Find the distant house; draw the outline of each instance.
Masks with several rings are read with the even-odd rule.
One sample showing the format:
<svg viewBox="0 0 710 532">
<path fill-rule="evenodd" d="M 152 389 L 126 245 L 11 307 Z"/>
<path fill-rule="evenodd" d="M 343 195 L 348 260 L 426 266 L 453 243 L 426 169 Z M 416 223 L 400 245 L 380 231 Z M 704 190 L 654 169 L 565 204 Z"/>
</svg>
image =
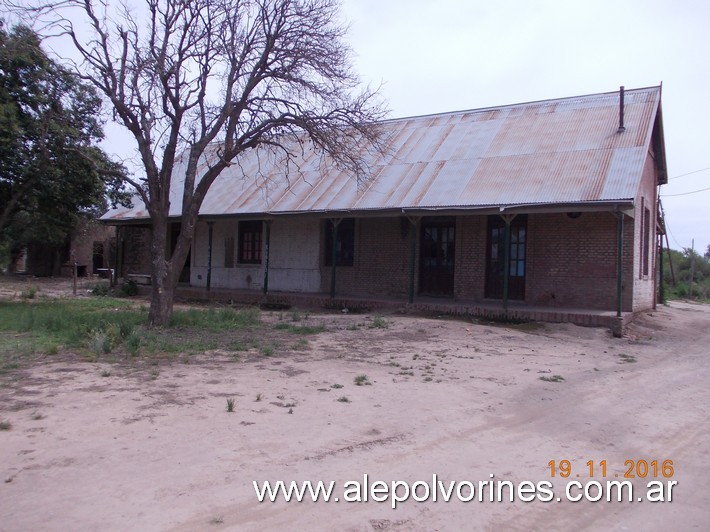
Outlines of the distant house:
<svg viewBox="0 0 710 532">
<path fill-rule="evenodd" d="M 54 245 L 38 241 L 29 242 L 14 258 L 11 271 L 39 277 L 72 277 L 75 263 L 78 276 L 100 275 L 105 276 L 110 269 L 115 267 L 113 255 L 115 247 L 115 235 L 112 229 L 93 220 L 85 220 L 80 223 L 61 245 Z"/>
<path fill-rule="evenodd" d="M 385 121 L 381 125 L 388 137 L 387 153 L 369 156 L 370 179 L 363 185 L 309 152 L 289 167 L 254 150 L 217 178 L 204 203 L 183 280 L 193 287 L 242 291 L 321 294 L 325 297 L 389 299 L 408 304 L 429 300 L 470 306 L 641 311 L 655 306 L 657 245 L 658 187 L 667 181 L 660 87 L 646 88 Z M 148 273 L 149 258 L 141 257 L 134 239 L 146 239 L 147 214 L 142 205 L 108 212 L 103 221 L 122 227 L 120 252 L 126 273 Z M 173 187 L 174 229 L 179 230 L 180 187 Z"/>
</svg>

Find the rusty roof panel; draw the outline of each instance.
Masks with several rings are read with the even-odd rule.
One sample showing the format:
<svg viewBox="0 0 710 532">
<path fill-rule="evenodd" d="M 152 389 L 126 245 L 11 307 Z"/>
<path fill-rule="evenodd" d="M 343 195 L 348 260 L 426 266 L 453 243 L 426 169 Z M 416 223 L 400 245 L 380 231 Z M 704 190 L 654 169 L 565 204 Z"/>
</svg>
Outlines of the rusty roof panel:
<svg viewBox="0 0 710 532">
<path fill-rule="evenodd" d="M 372 172 L 368 182 L 359 184 L 307 145 L 288 167 L 281 156 L 261 150 L 246 152 L 215 181 L 202 206 L 201 215 L 256 215 L 280 213 L 466 207 L 633 200 L 636 195 L 660 102 L 660 86 L 625 91 L 625 131 L 619 132 L 619 92 L 386 121 L 380 124 L 387 136 L 388 149 L 383 154 L 365 154 Z M 138 201 L 135 209 L 116 209 L 108 212 L 102 219 L 117 222 L 148 217 L 145 208 Z M 172 186 L 171 215 L 179 216 L 181 203 L 180 182 Z M 185 165 L 177 165 L 175 174 L 179 180 Z"/>
</svg>

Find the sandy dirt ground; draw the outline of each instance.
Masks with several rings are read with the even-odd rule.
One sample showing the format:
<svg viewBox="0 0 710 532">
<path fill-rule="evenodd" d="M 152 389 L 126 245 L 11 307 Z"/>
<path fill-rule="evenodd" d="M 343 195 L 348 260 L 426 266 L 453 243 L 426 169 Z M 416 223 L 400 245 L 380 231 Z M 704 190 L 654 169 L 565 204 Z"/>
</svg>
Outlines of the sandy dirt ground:
<svg viewBox="0 0 710 532">
<path fill-rule="evenodd" d="M 210 352 L 191 358 L 188 365 L 178 359 L 150 368 L 128 362 L 98 363 L 44 360 L 1 377 L 0 419 L 12 424 L 10 430 L 0 431 L 0 531 L 43 530 L 348 530 L 709 530 L 708 474 L 710 459 L 710 306 L 676 302 L 638 317 L 623 339 L 613 339 L 607 330 L 566 325 L 506 326 L 412 316 L 385 315 L 386 328 L 372 328 L 374 316 L 363 314 L 312 314 L 309 319 L 328 330 L 308 338 L 308 348 L 265 356 L 253 350 L 236 361 L 225 352 Z M 507 480 L 513 483 L 551 481 L 554 500 L 526 502 L 453 501 L 402 501 L 394 511 L 390 502 L 344 502 L 346 482 L 363 480 L 365 473 L 370 481 L 432 482 L 433 474 L 445 482 Z M 627 472 L 626 461 L 673 462 L 673 476 L 634 478 L 634 502 L 570 502 L 564 499 L 568 480 L 605 482 Z M 258 502 L 252 481 L 334 481 L 339 502 Z M 671 503 L 638 502 L 650 480 L 675 481 Z M 551 477 L 549 461 L 570 460 L 571 478 Z M 354 380 L 363 373 L 371 384 L 356 386 Z M 226 399 L 235 398 L 235 412 L 226 412 Z M 590 480 L 587 461 L 596 463 L 594 478 Z M 607 463 L 607 478 L 598 470 L 602 459 Z M 559 374 L 561 382 L 542 381 Z"/>
</svg>

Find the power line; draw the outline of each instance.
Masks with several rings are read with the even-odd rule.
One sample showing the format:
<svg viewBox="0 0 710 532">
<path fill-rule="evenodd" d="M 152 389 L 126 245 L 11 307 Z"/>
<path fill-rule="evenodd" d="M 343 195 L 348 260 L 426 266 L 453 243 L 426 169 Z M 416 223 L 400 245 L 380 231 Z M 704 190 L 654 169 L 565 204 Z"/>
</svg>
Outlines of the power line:
<svg viewBox="0 0 710 532">
<path fill-rule="evenodd" d="M 683 247 L 677 240 L 673 234 L 670 230 L 670 228 L 668 225 L 667 221 L 665 221 L 665 228 L 668 233 L 669 233 L 676 244 L 679 248 L 684 249 Z"/>
<path fill-rule="evenodd" d="M 701 172 L 708 170 L 710 170 L 710 167 L 706 168 L 705 168 L 693 171 L 683 174 L 669 178 L 669 180 L 671 180 Z"/>
<path fill-rule="evenodd" d="M 661 194 L 662 197 L 666 197 L 681 196 L 693 194 L 702 192 L 710 190 L 710 187 L 707 188 L 683 193 L 671 194 Z"/>
</svg>

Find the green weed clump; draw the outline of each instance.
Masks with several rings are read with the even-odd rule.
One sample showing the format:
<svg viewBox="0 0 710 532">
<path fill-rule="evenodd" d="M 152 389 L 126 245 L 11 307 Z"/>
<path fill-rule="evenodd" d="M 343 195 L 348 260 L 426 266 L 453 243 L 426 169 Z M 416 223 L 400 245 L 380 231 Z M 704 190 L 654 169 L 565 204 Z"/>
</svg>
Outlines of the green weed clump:
<svg viewBox="0 0 710 532">
<path fill-rule="evenodd" d="M 386 319 L 381 316 L 375 316 L 373 319 L 371 325 L 370 323 L 370 328 L 372 328 L 385 329 L 389 327 L 389 324 Z"/>
<path fill-rule="evenodd" d="M 355 377 L 354 380 L 355 385 L 360 386 L 367 385 L 371 385 L 371 383 L 368 378 L 366 374 L 362 374 Z"/>
<path fill-rule="evenodd" d="M 260 310 L 255 307 L 249 307 L 241 309 L 235 309 L 231 307 L 221 308 L 211 307 L 207 309 L 190 309 L 182 311 L 175 311 L 169 324 L 174 327 L 185 328 L 191 328 L 195 327 L 204 328 L 214 332 L 226 330 L 244 329 L 256 326 L 260 324 Z"/>
</svg>

